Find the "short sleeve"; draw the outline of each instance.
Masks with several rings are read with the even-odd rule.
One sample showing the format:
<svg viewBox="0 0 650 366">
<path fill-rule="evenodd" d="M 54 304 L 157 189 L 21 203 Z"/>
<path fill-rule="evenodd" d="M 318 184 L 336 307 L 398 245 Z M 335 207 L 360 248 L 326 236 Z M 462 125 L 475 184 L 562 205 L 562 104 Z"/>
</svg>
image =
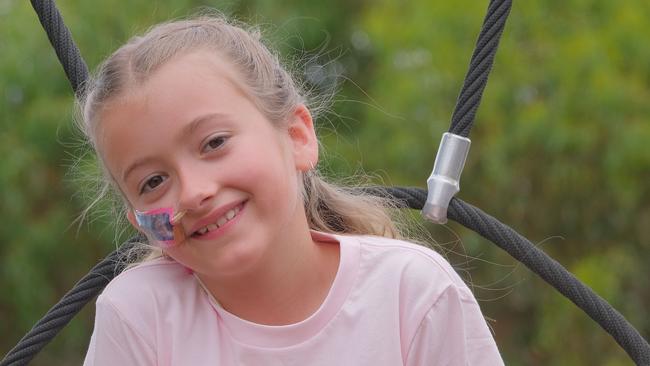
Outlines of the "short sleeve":
<svg viewBox="0 0 650 366">
<path fill-rule="evenodd" d="M 119 310 L 114 307 L 109 300 L 100 296 L 97 301 L 94 329 L 90 342 L 89 348 L 84 361 L 84 366 L 144 365 L 156 365 L 156 357 L 152 346 L 120 315 Z"/>
<path fill-rule="evenodd" d="M 445 366 L 458 365 L 483 365 L 488 366 L 503 365 L 503 361 L 476 301 L 468 288 L 449 285 L 427 313 L 420 324 L 408 351 L 406 361 L 406 366 L 435 365 Z"/>
</svg>

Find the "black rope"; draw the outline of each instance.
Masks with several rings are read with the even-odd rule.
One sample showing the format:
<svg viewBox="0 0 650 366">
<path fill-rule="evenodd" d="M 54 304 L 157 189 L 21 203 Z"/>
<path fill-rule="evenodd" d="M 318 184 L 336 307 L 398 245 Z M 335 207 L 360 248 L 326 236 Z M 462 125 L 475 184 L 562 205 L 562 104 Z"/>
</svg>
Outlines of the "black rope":
<svg viewBox="0 0 650 366">
<path fill-rule="evenodd" d="M 485 238 L 493 242 L 517 260 L 525 265 L 584 311 L 606 331 L 610 334 L 637 365 L 650 365 L 650 345 L 624 317 L 606 301 L 595 293 L 592 289 L 580 281 L 559 263 L 538 248 L 531 242 L 511 228 L 478 209 L 456 198 L 451 201 L 448 212 L 449 218 L 475 231 Z"/>
<path fill-rule="evenodd" d="M 573 302 L 610 334 L 637 365 L 650 365 L 650 346 L 638 332 L 618 311 L 576 278 L 560 264 L 511 228 L 480 210 L 456 198 L 452 198 L 448 212 L 449 218 L 478 233 L 485 238 L 493 242 L 540 277 Z M 0 365 L 25 365 L 93 298 L 121 271 L 123 262 L 120 258 L 132 247 L 132 242 L 143 239 L 138 238 L 127 242 L 97 265 L 62 298 L 7 355 Z M 420 210 L 423 206 L 427 195 L 426 190 L 419 188 L 389 187 L 371 187 L 362 189 L 368 193 L 392 199 L 402 207 Z"/>
<path fill-rule="evenodd" d="M 499 41 L 512 5 L 512 0 L 491 0 L 473 54 L 470 61 L 470 65 L 452 115 L 449 132 L 462 136 L 468 137 L 473 124 L 474 118 L 477 110 L 491 70 Z"/>
<path fill-rule="evenodd" d="M 53 0 L 31 0 L 31 4 L 36 12 L 41 23 L 46 32 L 50 42 L 54 49 L 59 60 L 63 67 L 75 94 L 79 96 L 81 84 L 88 79 L 88 68 L 72 38 L 71 34 L 64 22 Z"/>
<path fill-rule="evenodd" d="M 448 209 L 448 218 L 453 220 L 474 231 L 494 243 L 514 258 L 519 261 L 569 299 L 586 313 L 614 338 L 617 342 L 637 365 L 650 365 L 650 345 L 628 321 L 606 301 L 595 293 L 592 289 L 580 281 L 559 263 L 538 248 L 534 244 L 511 228 L 477 208 L 457 198 L 453 198 Z M 417 188 L 381 188 L 375 192 L 381 195 L 388 194 L 405 203 L 411 208 L 420 210 L 423 206 L 427 195 L 426 190 Z"/>
<path fill-rule="evenodd" d="M 123 270 L 126 257 L 136 242 L 143 241 L 142 237 L 134 237 L 120 246 L 120 248 L 110 254 L 95 266 L 55 305 L 34 326 L 18 343 L 15 347 L 8 352 L 4 359 L 0 362 L 0 366 L 12 366 L 25 365 L 31 361 L 41 349 L 51 341 L 87 303 L 100 293 L 111 280 Z"/>
<path fill-rule="evenodd" d="M 650 365 L 650 346 L 626 320 L 623 316 L 555 261 L 513 230 L 490 216 L 454 197 L 447 212 L 449 217 L 490 240 L 521 262 L 577 305 L 606 330 L 638 365 Z M 130 247 L 132 239 L 97 265 L 37 323 L 31 331 L 9 352 L 0 365 L 23 365 L 29 362 L 76 314 L 82 307 L 101 291 L 114 276 L 122 270 L 120 259 Z M 498 42 L 511 7 L 511 0 L 491 0 L 470 66 L 453 115 L 449 132 L 468 137 L 492 65 Z M 53 1 L 31 1 L 38 15 L 76 93 L 87 77 L 87 69 Z M 426 191 L 418 188 L 396 188 L 374 187 L 365 189 L 377 195 L 390 197 L 406 207 L 421 209 L 426 199 Z"/>
</svg>

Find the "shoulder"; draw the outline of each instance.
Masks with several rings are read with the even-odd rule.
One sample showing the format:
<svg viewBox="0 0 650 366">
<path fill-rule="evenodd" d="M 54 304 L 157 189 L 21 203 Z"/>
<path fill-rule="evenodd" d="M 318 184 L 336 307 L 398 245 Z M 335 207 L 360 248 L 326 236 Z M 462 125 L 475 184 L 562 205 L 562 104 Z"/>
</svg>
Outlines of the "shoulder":
<svg viewBox="0 0 650 366">
<path fill-rule="evenodd" d="M 186 271 L 184 267 L 175 262 L 162 258 L 145 262 L 124 271 L 114 278 L 106 287 L 97 300 L 98 304 L 108 305 L 124 317 L 131 315 L 151 314 L 154 309 L 163 310 L 159 307 L 165 307 L 180 301 L 191 292 L 197 292 L 199 286 L 193 276 Z"/>
<path fill-rule="evenodd" d="M 407 241 L 373 236 L 346 236 L 342 238 L 341 243 L 348 241 L 348 245 L 359 245 L 359 256 L 357 278 L 357 288 L 366 296 L 373 293 L 375 301 L 386 301 L 391 298 L 398 302 L 401 309 L 409 309 L 414 321 L 418 321 L 437 301 L 445 299 L 444 294 L 449 291 L 458 292 L 467 300 L 473 301 L 473 295 L 464 282 L 445 258 L 430 248 Z"/>
<path fill-rule="evenodd" d="M 427 323 L 427 314 L 435 313 L 439 318 L 435 319 L 433 326 L 436 335 L 441 327 L 446 326 L 458 327 L 462 321 L 455 315 L 466 312 L 480 315 L 474 296 L 464 282 L 445 258 L 434 250 L 425 246 L 407 241 L 373 236 L 340 236 L 341 246 L 358 247 L 359 257 L 355 288 L 349 301 L 376 309 L 381 308 L 386 315 L 383 319 L 394 317 L 398 322 L 390 329 L 399 329 L 403 355 L 407 354 L 411 344 L 422 324 Z M 440 321 L 447 318 L 452 323 Z"/>
<path fill-rule="evenodd" d="M 159 332 L 161 320 L 161 315 L 168 314 L 170 305 L 179 303 L 179 297 L 173 293 L 186 284 L 192 276 L 187 274 L 181 266 L 165 259 L 158 259 L 142 263 L 124 271 L 113 279 L 99 296 L 96 302 L 94 331 L 84 365 L 131 364 L 156 364 L 158 344 L 160 340 Z"/>
<path fill-rule="evenodd" d="M 394 272 L 398 269 L 399 274 L 407 279 L 414 281 L 424 281 L 428 283 L 434 282 L 441 286 L 451 285 L 465 287 L 464 282 L 445 258 L 437 252 L 426 246 L 407 241 L 375 236 L 359 236 L 355 239 L 359 242 L 362 257 L 376 265 L 389 267 Z"/>
<path fill-rule="evenodd" d="M 193 281 L 193 276 L 189 275 L 183 266 L 174 261 L 163 258 L 158 258 L 153 260 L 141 263 L 120 273 L 107 285 L 103 292 L 104 296 L 111 296 L 123 294 L 140 294 L 143 292 L 158 292 L 168 290 L 189 281 Z"/>
</svg>

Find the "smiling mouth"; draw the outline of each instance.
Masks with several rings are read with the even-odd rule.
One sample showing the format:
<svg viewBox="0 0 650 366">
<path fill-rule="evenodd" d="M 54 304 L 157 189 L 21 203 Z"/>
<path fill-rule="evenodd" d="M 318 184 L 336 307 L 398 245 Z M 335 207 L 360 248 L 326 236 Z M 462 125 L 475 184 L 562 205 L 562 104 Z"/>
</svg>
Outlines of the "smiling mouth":
<svg viewBox="0 0 650 366">
<path fill-rule="evenodd" d="M 238 215 L 242 208 L 242 205 L 238 205 L 228 211 L 222 216 L 217 219 L 214 223 L 207 225 L 195 231 L 191 236 L 194 237 L 200 237 L 212 231 L 218 230 L 221 226 L 222 227 L 232 220 Z"/>
</svg>

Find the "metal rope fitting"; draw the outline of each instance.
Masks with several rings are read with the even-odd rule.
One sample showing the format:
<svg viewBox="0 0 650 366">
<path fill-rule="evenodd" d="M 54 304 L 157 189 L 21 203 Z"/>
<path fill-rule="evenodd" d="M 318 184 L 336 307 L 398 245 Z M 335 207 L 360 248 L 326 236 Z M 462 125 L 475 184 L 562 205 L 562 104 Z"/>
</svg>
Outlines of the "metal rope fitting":
<svg viewBox="0 0 650 366">
<path fill-rule="evenodd" d="M 443 134 L 432 172 L 427 181 L 428 191 L 427 199 L 422 210 L 422 215 L 431 221 L 438 224 L 445 224 L 447 221 L 447 211 L 451 198 L 460 190 L 459 181 L 470 147 L 471 139 L 447 132 Z"/>
</svg>

